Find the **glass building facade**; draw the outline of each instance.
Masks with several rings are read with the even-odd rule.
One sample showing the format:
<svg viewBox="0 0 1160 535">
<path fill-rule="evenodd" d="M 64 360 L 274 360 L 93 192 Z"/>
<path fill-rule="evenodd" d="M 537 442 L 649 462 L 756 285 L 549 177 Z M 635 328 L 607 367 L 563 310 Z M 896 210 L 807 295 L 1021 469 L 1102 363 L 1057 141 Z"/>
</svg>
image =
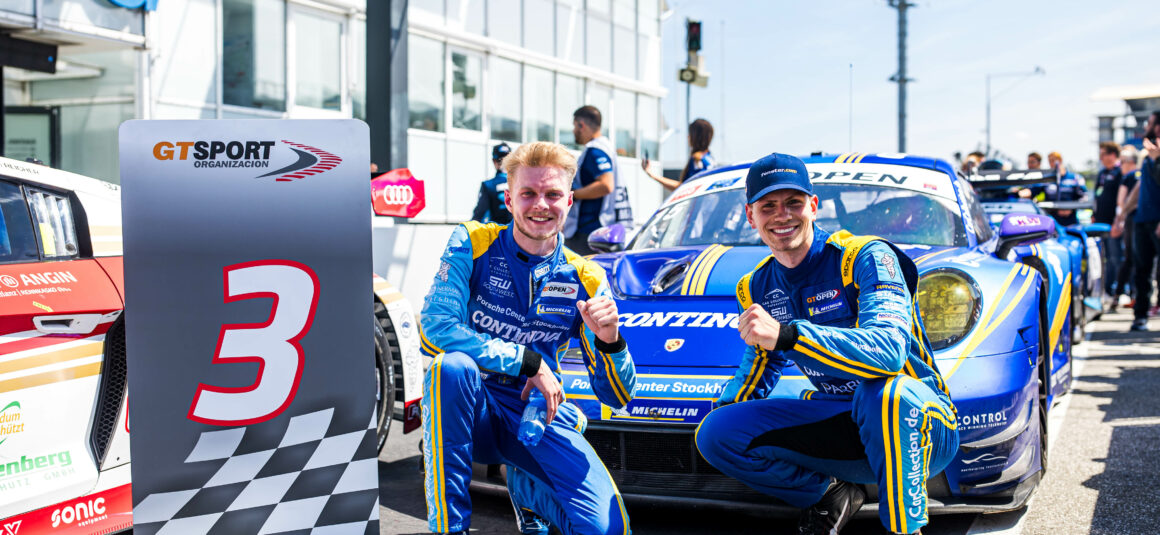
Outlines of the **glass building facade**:
<svg viewBox="0 0 1160 535">
<path fill-rule="evenodd" d="M 662 188 L 643 175 L 638 160 L 646 154 L 656 161 L 661 131 L 660 98 L 666 94 L 660 79 L 660 0 L 412 0 L 408 7 L 408 98 L 407 163 L 414 175 L 426 182 L 427 205 L 417 222 L 450 223 L 469 219 L 480 181 L 494 175 L 489 147 L 503 141 L 514 146 L 529 141 L 553 141 L 579 151 L 572 134 L 572 112 L 585 104 L 595 105 L 603 115 L 602 134 L 611 138 L 620 159 L 619 168 L 639 217 L 647 217 L 662 199 Z"/>
<path fill-rule="evenodd" d="M 367 0 L 161 0 L 154 12 L 120 7 L 107 0 L 11 0 L 0 3 L 0 29 L 15 37 L 60 44 L 55 75 L 4 68 L 5 153 L 13 157 L 32 157 L 63 169 L 118 183 L 117 129 L 129 119 L 366 118 L 367 90 Z M 480 182 L 493 174 L 489 147 L 500 142 L 556 141 L 578 151 L 572 135 L 572 111 L 588 103 L 604 114 L 603 134 L 611 138 L 621 161 L 619 167 L 638 216 L 645 218 L 662 199 L 662 189 L 639 170 L 639 157 L 659 158 L 661 127 L 661 0 L 410 0 L 406 6 L 406 165 L 426 183 L 427 207 L 415 222 L 452 223 L 469 218 Z"/>
</svg>

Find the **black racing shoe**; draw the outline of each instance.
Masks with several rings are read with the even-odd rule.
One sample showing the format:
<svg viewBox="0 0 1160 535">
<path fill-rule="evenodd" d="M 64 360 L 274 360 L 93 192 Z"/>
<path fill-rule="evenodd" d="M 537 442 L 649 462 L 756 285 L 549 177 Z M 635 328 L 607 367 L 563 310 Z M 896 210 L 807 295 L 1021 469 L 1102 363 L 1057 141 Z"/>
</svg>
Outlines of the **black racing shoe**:
<svg viewBox="0 0 1160 535">
<path fill-rule="evenodd" d="M 817 503 L 802 511 L 799 518 L 798 531 L 800 535 L 838 535 L 841 529 L 861 507 L 866 497 L 865 493 L 858 485 L 848 482 L 834 479 L 824 495 Z"/>
</svg>

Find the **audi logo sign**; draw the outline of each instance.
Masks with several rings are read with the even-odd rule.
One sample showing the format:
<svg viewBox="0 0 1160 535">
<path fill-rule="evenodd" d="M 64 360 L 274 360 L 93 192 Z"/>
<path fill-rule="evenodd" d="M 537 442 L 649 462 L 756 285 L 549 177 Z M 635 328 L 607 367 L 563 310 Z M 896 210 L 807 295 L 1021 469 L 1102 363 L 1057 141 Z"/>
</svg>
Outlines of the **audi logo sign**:
<svg viewBox="0 0 1160 535">
<path fill-rule="evenodd" d="M 372 180 L 372 201 L 374 212 L 378 215 L 410 218 L 416 216 L 425 206 L 425 194 L 424 183 L 414 177 L 408 169 L 402 168 L 387 172 Z"/>
<path fill-rule="evenodd" d="M 379 192 L 379 194 L 386 205 L 408 205 L 415 197 L 413 190 L 409 186 L 403 185 L 393 184 L 384 186 Z"/>
</svg>

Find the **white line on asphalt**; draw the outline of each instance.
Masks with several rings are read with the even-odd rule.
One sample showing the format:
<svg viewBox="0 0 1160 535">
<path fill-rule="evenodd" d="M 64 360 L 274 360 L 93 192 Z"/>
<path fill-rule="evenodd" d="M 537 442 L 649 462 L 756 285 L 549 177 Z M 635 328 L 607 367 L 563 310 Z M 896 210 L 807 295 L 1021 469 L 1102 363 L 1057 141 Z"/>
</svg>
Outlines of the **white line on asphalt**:
<svg viewBox="0 0 1160 535">
<path fill-rule="evenodd" d="M 1025 508 L 1013 512 L 985 515 L 978 515 L 966 535 L 1020 535 L 1023 530 L 1026 513 L 1033 505 L 1035 500 L 1033 495 Z M 1050 413 L 1048 425 L 1049 429 L 1049 452 L 1053 451 L 1072 398 L 1070 391 Z M 1082 371 L 1088 355 L 1088 349 L 1093 343 L 1089 334 L 1085 343 L 1077 347 L 1073 345 L 1072 372 L 1072 388 L 1082 375 Z M 1038 485 L 1044 485 L 1043 480 Z"/>
</svg>

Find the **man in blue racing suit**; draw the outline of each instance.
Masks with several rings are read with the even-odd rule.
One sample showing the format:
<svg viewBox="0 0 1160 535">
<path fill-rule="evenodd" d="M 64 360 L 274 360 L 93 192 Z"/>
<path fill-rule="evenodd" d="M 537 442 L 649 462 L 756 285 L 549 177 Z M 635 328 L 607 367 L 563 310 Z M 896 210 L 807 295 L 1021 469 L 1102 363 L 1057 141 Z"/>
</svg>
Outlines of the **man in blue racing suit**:
<svg viewBox="0 0 1160 535">
<path fill-rule="evenodd" d="M 622 409 L 635 392 L 635 367 L 618 328 L 618 313 L 601 267 L 565 249 L 560 231 L 573 200 L 571 186 L 577 160 L 558 144 L 537 142 L 522 145 L 504 160 L 510 187 L 505 202 L 513 216 L 513 227 L 467 222 L 454 229 L 423 310 L 420 334 L 423 351 L 435 358 L 426 375 L 422 403 L 424 467 L 429 529 L 439 533 L 466 532 L 470 526 L 471 503 L 468 492 L 472 462 L 506 465 L 508 487 L 522 533 L 548 533 L 546 521 L 565 534 L 629 534 L 629 520 L 619 493 L 605 466 L 582 435 L 587 420 L 577 407 L 565 401 L 559 378 L 559 359 L 576 336 L 596 395 L 603 404 Z M 547 400 L 547 429 L 538 444 L 528 447 L 517 440 L 517 431 L 530 391 L 537 388 Z"/>
<path fill-rule="evenodd" d="M 928 522 L 926 479 L 947 467 L 958 447 L 955 410 L 941 376 L 934 367 L 930 345 L 922 330 L 916 303 L 917 269 L 907 257 L 886 241 L 873 237 L 855 237 L 844 231 L 830 234 L 815 226 L 818 204 L 802 160 L 776 152 L 755 162 L 748 171 L 746 216 L 773 254 L 738 282 L 739 332 L 748 346 L 735 376 L 725 384 L 714 409 L 699 426 L 695 439 L 700 452 L 714 467 L 758 490 L 803 509 L 798 530 L 805 534 L 836 534 L 864 502 L 865 494 L 856 483 L 879 485 L 879 515 L 883 525 L 893 533 L 915 533 Z M 812 384 L 797 398 L 769 398 L 784 368 L 796 363 Z"/>
</svg>

